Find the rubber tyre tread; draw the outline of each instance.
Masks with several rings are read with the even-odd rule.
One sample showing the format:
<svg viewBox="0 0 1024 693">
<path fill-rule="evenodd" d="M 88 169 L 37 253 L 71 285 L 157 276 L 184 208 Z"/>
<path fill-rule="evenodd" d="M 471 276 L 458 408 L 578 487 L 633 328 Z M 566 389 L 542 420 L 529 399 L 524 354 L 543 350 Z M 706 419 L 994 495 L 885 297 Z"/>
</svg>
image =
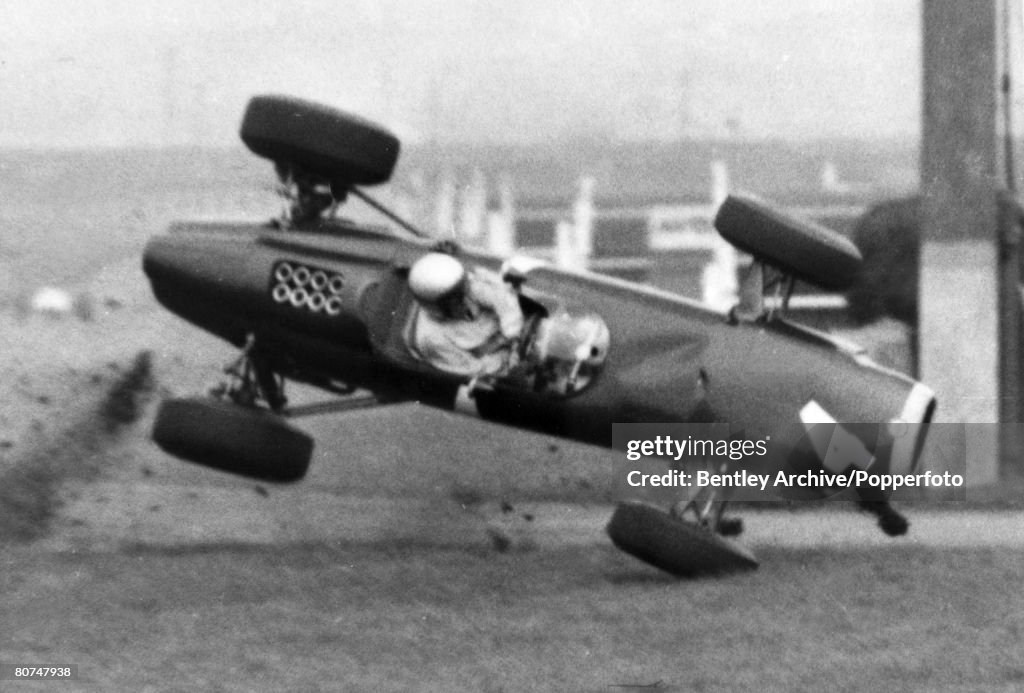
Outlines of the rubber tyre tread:
<svg viewBox="0 0 1024 693">
<path fill-rule="evenodd" d="M 721 235 L 734 246 L 797 278 L 826 289 L 841 291 L 850 287 L 858 277 L 862 262 L 861 253 L 852 241 L 835 231 L 810 221 L 791 216 L 754 197 L 743 195 L 729 195 L 719 209 L 713 224 Z"/>
<path fill-rule="evenodd" d="M 218 470 L 267 481 L 286 482 L 299 480 L 307 473 L 315 444 L 310 436 L 269 411 L 244 407 L 212 397 L 165 399 L 160 405 L 154 423 L 152 438 L 161 449 L 179 458 Z"/>
<path fill-rule="evenodd" d="M 689 577 L 705 574 L 721 574 L 756 569 L 760 562 L 742 546 L 691 523 L 676 519 L 656 507 L 637 502 L 624 502 L 618 504 L 606 528 L 607 533 L 616 547 L 642 561 L 676 576 Z"/>
<path fill-rule="evenodd" d="M 397 161 L 400 145 L 398 138 L 382 126 L 360 117 L 331 107 L 294 97 L 275 95 L 262 95 L 251 97 L 241 124 L 240 135 L 247 147 L 257 155 L 279 162 L 295 164 L 311 174 L 352 185 L 372 185 L 386 182 L 391 176 Z"/>
</svg>

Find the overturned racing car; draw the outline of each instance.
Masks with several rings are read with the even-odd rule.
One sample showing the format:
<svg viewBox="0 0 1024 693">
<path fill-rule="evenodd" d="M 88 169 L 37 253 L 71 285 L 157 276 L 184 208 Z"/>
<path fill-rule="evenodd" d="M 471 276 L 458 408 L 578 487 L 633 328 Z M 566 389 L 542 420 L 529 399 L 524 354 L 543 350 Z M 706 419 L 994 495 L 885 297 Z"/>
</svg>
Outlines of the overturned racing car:
<svg viewBox="0 0 1024 693">
<path fill-rule="evenodd" d="M 364 189 L 389 180 L 398 157 L 399 141 L 383 127 L 333 108 L 285 96 L 256 96 L 249 102 L 240 135 L 251 151 L 272 161 L 291 205 L 281 218 L 248 224 L 180 223 L 147 243 L 142 264 L 158 300 L 177 315 L 238 347 L 242 354 L 229 370 L 232 379 L 210 396 L 163 401 L 152 434 L 157 445 L 178 457 L 236 474 L 282 482 L 301 479 L 309 467 L 314 441 L 291 423 L 285 384 L 290 381 L 314 385 L 341 398 L 357 389 L 371 391 L 378 402 L 414 401 L 450 409 L 467 394 L 476 414 L 488 420 L 609 447 L 615 423 L 674 422 L 727 422 L 744 430 L 769 433 L 792 469 L 822 468 L 822 453 L 804 435 L 816 424 L 873 423 L 875 432 L 863 435 L 855 425 L 848 432 L 869 452 L 872 471 L 906 475 L 915 469 L 936 399 L 925 385 L 872 363 L 861 350 L 786 319 L 786 306 L 796 279 L 835 289 L 850 284 L 861 259 L 851 242 L 827 229 L 785 215 L 753 197 L 731 196 L 717 213 L 716 228 L 730 242 L 753 256 L 754 301 L 724 314 L 681 296 L 598 274 L 565 271 L 526 257 L 499 258 L 430 239 L 371 197 Z M 496 273 L 514 289 L 525 320 L 513 368 L 483 377 L 467 377 L 437 368 L 416 349 L 417 303 L 409 290 L 409 268 L 427 253 L 446 252 L 465 265 Z M 623 550 L 677 575 L 757 566 L 753 555 L 724 535 L 735 534 L 740 525 L 722 513 L 729 496 L 720 489 L 703 489 L 671 512 L 640 502 L 620 502 L 607 528 L 612 541 Z M 381 211 L 384 226 L 367 226 L 340 219 L 335 210 L 352 195 Z M 866 490 L 860 499 L 893 535 L 907 528 L 883 497 Z M 762 300 L 773 290 L 778 300 Z"/>
</svg>

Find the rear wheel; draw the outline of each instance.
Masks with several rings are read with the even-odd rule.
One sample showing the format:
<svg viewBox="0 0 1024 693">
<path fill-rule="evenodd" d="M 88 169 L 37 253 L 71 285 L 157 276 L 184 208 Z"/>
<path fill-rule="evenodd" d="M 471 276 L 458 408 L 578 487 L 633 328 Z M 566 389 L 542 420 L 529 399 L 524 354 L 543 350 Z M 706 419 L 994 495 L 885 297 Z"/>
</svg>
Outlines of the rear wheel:
<svg viewBox="0 0 1024 693">
<path fill-rule="evenodd" d="M 285 482 L 301 479 L 308 470 L 313 450 L 313 439 L 278 416 L 265 410 L 240 406 L 231 402 L 209 397 L 164 400 L 161 404 L 155 420 L 152 437 L 159 447 L 177 457 L 218 470 L 263 480 Z"/>
<path fill-rule="evenodd" d="M 606 529 L 613 543 L 621 550 L 660 569 L 677 576 L 692 576 L 702 574 L 725 573 L 758 568 L 758 561 L 748 550 L 695 524 L 674 518 L 657 508 L 639 502 L 625 502 L 618 505 Z"/>
<path fill-rule="evenodd" d="M 295 165 L 310 174 L 349 185 L 372 185 L 387 181 L 392 174 L 399 152 L 399 139 L 381 126 L 357 116 L 320 104 L 288 96 L 264 95 L 251 98 L 244 116 L 240 133 L 242 140 L 256 154 L 280 163 Z"/>
<path fill-rule="evenodd" d="M 788 215 L 755 198 L 739 195 L 730 195 L 721 206 L 716 216 L 714 224 L 719 233 L 734 246 L 797 278 L 827 289 L 844 290 L 850 287 L 857 277 L 862 263 L 861 254 L 854 243 L 836 231 L 809 221 Z"/>
</svg>

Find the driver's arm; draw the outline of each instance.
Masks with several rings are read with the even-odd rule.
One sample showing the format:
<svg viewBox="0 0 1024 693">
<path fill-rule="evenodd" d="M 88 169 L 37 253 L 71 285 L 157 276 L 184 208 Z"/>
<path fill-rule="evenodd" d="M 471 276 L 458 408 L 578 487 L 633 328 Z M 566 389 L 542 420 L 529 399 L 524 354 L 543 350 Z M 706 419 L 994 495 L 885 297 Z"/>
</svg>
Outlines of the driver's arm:
<svg viewBox="0 0 1024 693">
<path fill-rule="evenodd" d="M 470 297 L 480 305 L 490 309 L 497 315 L 502 336 L 509 340 L 518 338 L 522 332 L 524 319 L 517 295 L 511 287 L 496 275 L 476 270 L 470 275 L 469 289 Z"/>
</svg>

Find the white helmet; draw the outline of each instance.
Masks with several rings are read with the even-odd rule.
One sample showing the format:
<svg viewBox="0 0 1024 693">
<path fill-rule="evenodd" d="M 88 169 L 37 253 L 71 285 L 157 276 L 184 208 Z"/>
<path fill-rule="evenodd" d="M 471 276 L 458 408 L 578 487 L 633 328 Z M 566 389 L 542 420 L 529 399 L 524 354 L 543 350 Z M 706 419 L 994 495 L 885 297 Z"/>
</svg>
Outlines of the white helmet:
<svg viewBox="0 0 1024 693">
<path fill-rule="evenodd" d="M 415 297 L 420 301 L 426 303 L 435 303 L 452 293 L 462 284 L 466 275 L 466 270 L 460 262 L 451 256 L 443 253 L 430 253 L 418 259 L 412 266 L 409 275 L 409 287 Z"/>
</svg>

